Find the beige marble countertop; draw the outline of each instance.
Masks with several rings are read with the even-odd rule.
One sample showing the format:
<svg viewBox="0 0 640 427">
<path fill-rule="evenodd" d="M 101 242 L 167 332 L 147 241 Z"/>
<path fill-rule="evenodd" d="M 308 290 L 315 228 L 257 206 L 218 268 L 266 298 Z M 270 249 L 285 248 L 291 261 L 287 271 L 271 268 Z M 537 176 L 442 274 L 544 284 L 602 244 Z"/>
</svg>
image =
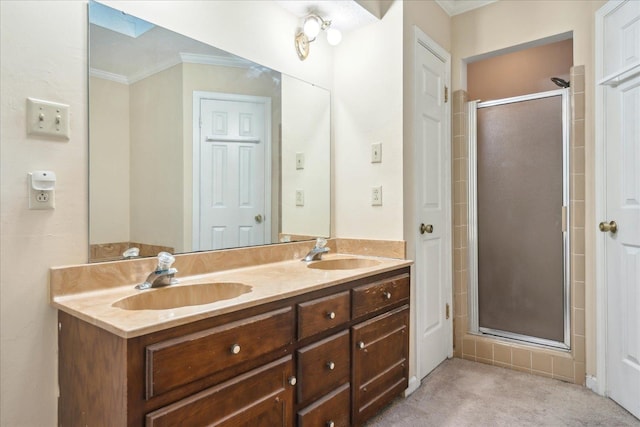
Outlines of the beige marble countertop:
<svg viewBox="0 0 640 427">
<path fill-rule="evenodd" d="M 265 303 L 275 301 L 372 275 L 411 265 L 412 261 L 399 259 L 368 256 L 339 254 L 324 255 L 323 260 L 346 258 L 365 258 L 380 261 L 376 266 L 345 270 L 324 270 L 308 268 L 306 263 L 299 260 L 291 260 L 215 272 L 208 274 L 185 276 L 176 275 L 180 282 L 172 287 L 215 282 L 233 282 L 246 284 L 252 287 L 251 291 L 234 298 L 206 304 L 159 310 L 127 310 L 112 306 L 115 302 L 141 292 L 155 292 L 155 289 L 141 291 L 134 289 L 135 283 L 129 283 L 119 286 L 58 296 L 54 296 L 51 301 L 52 306 L 124 338 L 130 338 L 231 312 Z"/>
</svg>

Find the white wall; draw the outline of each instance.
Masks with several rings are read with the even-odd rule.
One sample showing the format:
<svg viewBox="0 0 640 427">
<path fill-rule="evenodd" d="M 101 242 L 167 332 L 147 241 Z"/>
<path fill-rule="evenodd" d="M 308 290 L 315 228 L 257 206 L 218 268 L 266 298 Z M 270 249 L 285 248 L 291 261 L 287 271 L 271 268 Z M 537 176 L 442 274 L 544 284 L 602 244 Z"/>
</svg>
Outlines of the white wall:
<svg viewBox="0 0 640 427">
<path fill-rule="evenodd" d="M 340 237 L 402 240 L 403 236 L 403 150 L 403 63 L 403 2 L 395 2 L 380 21 L 350 32 L 336 49 L 334 60 L 335 65 L 333 98 L 335 235 Z M 383 206 L 371 206 L 371 187 L 381 185 Z M 371 144 L 382 142 L 382 163 L 371 163 Z"/>
<path fill-rule="evenodd" d="M 0 162 L 0 222 L 2 237 L 0 241 L 0 348 L 1 354 L 0 391 L 0 426 L 57 426 L 57 323 L 55 310 L 48 306 L 48 268 L 54 266 L 82 263 L 88 260 L 87 127 L 87 6 L 85 1 L 26 1 L 0 1 L 0 83 L 1 93 Z M 314 43 L 309 60 L 299 61 L 292 46 L 298 19 L 273 3 L 264 1 L 194 2 L 143 2 L 125 2 L 130 12 L 164 26 L 183 32 L 237 54 L 327 88 L 331 88 L 333 65 L 330 48 L 320 42 Z M 25 132 L 26 96 L 68 103 L 71 113 L 71 139 L 67 143 L 28 136 Z M 27 209 L 27 171 L 49 168 L 57 173 L 56 209 L 52 211 L 31 211 Z M 117 7 L 118 2 L 108 2 Z"/>
<path fill-rule="evenodd" d="M 48 306 L 48 271 L 50 266 L 86 262 L 88 257 L 87 148 L 87 127 L 86 4 L 75 1 L 1 1 L 0 6 L 0 88 L 1 94 L 0 157 L 1 161 L 0 222 L 1 229 L 0 250 L 0 349 L 1 353 L 0 426 L 56 426 L 57 366 L 57 328 L 56 311 Z M 71 136 L 69 142 L 26 136 L 25 113 L 27 96 L 70 104 Z M 27 210 L 27 171 L 49 168 L 57 173 L 56 209 L 47 211 Z"/>
</svg>

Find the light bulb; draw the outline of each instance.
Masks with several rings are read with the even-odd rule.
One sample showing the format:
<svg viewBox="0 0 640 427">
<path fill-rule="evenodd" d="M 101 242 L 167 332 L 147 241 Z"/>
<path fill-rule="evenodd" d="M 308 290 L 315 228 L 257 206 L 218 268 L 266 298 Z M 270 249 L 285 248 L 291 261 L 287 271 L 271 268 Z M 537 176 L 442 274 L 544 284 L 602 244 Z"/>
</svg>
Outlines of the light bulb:
<svg viewBox="0 0 640 427">
<path fill-rule="evenodd" d="M 330 45 L 334 46 L 338 45 L 341 42 L 342 36 L 341 32 L 338 30 L 333 28 L 329 28 L 327 31 L 327 40 Z"/>
<path fill-rule="evenodd" d="M 321 24 L 318 18 L 314 16 L 309 16 L 305 21 L 303 26 L 303 30 L 305 34 L 310 40 L 315 38 L 319 33 L 321 29 Z"/>
</svg>

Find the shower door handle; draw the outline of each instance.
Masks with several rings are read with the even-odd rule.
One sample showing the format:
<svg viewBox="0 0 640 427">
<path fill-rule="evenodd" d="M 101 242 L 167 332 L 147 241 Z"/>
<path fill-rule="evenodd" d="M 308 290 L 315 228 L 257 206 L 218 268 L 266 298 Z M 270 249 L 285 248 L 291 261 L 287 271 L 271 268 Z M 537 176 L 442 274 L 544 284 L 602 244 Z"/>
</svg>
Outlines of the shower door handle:
<svg viewBox="0 0 640 427">
<path fill-rule="evenodd" d="M 605 222 L 600 222 L 599 227 L 600 231 L 605 232 L 610 232 L 614 234 L 618 231 L 618 227 L 616 222 L 614 221 L 610 221 L 609 223 Z"/>
</svg>

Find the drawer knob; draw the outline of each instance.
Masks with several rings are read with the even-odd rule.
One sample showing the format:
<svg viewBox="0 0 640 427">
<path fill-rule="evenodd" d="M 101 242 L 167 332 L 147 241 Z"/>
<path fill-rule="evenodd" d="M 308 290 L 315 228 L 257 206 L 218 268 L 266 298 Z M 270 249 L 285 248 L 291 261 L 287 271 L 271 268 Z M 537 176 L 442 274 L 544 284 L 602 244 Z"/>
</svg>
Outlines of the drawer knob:
<svg viewBox="0 0 640 427">
<path fill-rule="evenodd" d="M 329 370 L 334 370 L 335 368 L 335 363 L 331 361 L 326 364 L 326 365 Z"/>
<path fill-rule="evenodd" d="M 388 300 L 391 299 L 391 295 L 392 296 L 390 292 L 386 291 L 384 291 L 383 294 L 384 298 Z"/>
<path fill-rule="evenodd" d="M 326 427 L 335 427 L 335 423 L 334 422 L 330 420 L 330 422 L 329 420 L 326 424 Z"/>
<path fill-rule="evenodd" d="M 292 377 L 289 377 L 288 381 L 291 386 L 292 386 L 296 385 L 297 381 L 296 377 L 294 376 L 290 376 Z"/>
<path fill-rule="evenodd" d="M 240 345 L 239 344 L 235 344 L 231 346 L 230 350 L 232 354 L 239 354 L 241 349 Z"/>
<path fill-rule="evenodd" d="M 335 319 L 336 315 L 336 313 L 332 311 L 327 313 L 327 318 L 330 319 Z"/>
<path fill-rule="evenodd" d="M 357 345 L 359 349 L 364 349 L 365 347 L 365 343 L 363 341 L 359 341 Z"/>
</svg>

